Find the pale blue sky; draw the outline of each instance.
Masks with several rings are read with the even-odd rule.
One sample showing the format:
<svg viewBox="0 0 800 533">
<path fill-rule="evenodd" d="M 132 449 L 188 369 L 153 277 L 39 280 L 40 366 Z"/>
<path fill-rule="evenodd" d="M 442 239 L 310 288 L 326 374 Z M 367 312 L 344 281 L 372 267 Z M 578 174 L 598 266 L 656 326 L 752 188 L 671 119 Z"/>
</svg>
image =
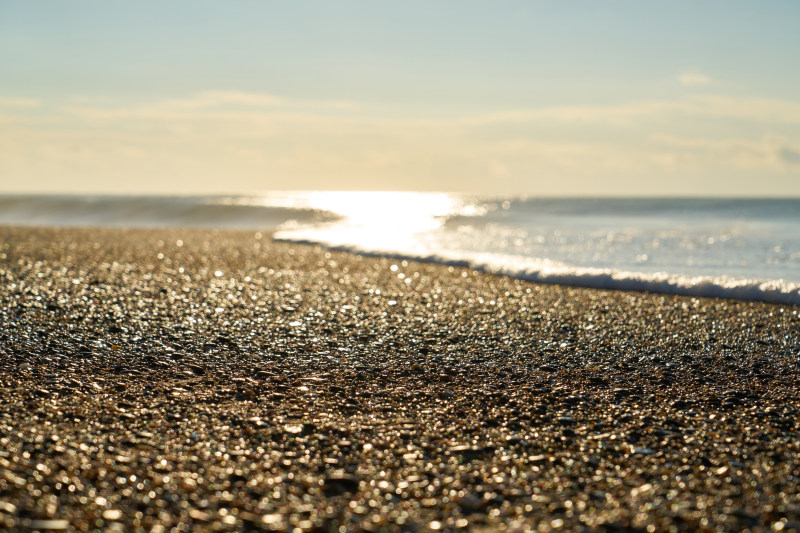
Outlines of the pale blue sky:
<svg viewBox="0 0 800 533">
<path fill-rule="evenodd" d="M 280 189 L 426 189 L 538 194 L 735 194 L 800 195 L 800 2 L 619 2 L 454 1 L 140 2 L 0 2 L 0 191 L 217 192 Z"/>
</svg>

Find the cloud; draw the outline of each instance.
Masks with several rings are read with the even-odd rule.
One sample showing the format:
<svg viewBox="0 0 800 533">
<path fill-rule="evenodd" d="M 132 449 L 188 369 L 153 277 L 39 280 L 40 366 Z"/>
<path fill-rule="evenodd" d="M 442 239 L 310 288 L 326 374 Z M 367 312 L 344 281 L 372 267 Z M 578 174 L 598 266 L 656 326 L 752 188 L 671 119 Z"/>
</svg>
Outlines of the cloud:
<svg viewBox="0 0 800 533">
<path fill-rule="evenodd" d="M 233 104 L 254 107 L 273 107 L 286 105 L 288 101 L 286 99 L 265 93 L 251 93 L 239 91 L 205 91 L 191 97 L 165 102 L 164 107 L 182 108 L 187 109 L 216 107 Z"/>
<path fill-rule="evenodd" d="M 63 112 L 84 120 L 104 121 L 149 122 L 162 121 L 176 123 L 191 121 L 211 121 L 224 122 L 237 121 L 253 124 L 267 117 L 271 122 L 281 117 L 299 122 L 310 119 L 314 120 L 329 114 L 346 113 L 359 108 L 354 102 L 337 101 L 289 99 L 266 93 L 215 90 L 200 92 L 186 97 L 169 99 L 135 105 L 95 105 L 85 98 L 73 99 L 71 103 L 60 108 Z"/>
<path fill-rule="evenodd" d="M 688 87 L 698 87 L 710 85 L 712 82 L 711 78 L 704 74 L 697 72 L 684 72 L 679 76 L 678 80 L 681 85 Z"/>
<path fill-rule="evenodd" d="M 705 119 L 732 119 L 749 121 L 800 124 L 800 102 L 781 100 L 746 97 L 733 97 L 713 94 L 691 95 L 680 100 L 657 100 L 632 102 L 616 105 L 556 106 L 540 108 L 507 110 L 466 118 L 461 121 L 467 125 L 537 122 L 572 123 L 576 124 L 597 123 L 618 126 L 641 126 L 647 121 L 667 119 L 674 121 L 686 117 Z"/>
<path fill-rule="evenodd" d="M 498 123 L 528 122 L 543 121 L 569 123 L 584 123 L 599 122 L 620 125 L 629 125 L 644 117 L 653 116 L 672 113 L 686 107 L 686 102 L 674 101 L 640 101 L 616 105 L 584 105 L 554 106 L 538 108 L 505 110 L 467 118 L 462 121 L 466 124 L 475 125 Z"/>
<path fill-rule="evenodd" d="M 712 165 L 716 162 L 724 161 L 730 168 L 768 171 L 776 171 L 785 170 L 788 165 L 800 165 L 800 152 L 786 147 L 786 139 L 711 138 L 685 137 L 658 134 L 651 137 L 651 141 L 656 145 L 664 147 L 664 151 L 671 151 L 676 158 L 684 162 L 692 162 L 696 165 Z"/>
<path fill-rule="evenodd" d="M 777 154 L 780 161 L 788 165 L 800 165 L 800 150 L 798 150 L 786 147 L 778 149 Z"/>
<path fill-rule="evenodd" d="M 185 187 L 196 192 L 290 188 L 351 188 L 448 189 L 475 192 L 561 194 L 649 194 L 659 192 L 728 190 L 722 179 L 746 172 L 756 193 L 769 176 L 797 172 L 800 156 L 800 102 L 700 94 L 672 100 L 649 100 L 610 105 L 558 106 L 504 110 L 483 114 L 407 114 L 395 108 L 286 98 L 267 93 L 215 90 L 142 103 L 89 99 L 45 102 L 48 114 L 24 106 L 0 115 L 0 155 L 5 171 L 21 187 L 55 188 L 54 183 L 64 183 L 77 192 L 113 186 L 125 191 L 170 192 Z"/>
<path fill-rule="evenodd" d="M 166 111 L 177 111 L 197 109 L 245 109 L 249 111 L 262 109 L 273 110 L 283 109 L 348 110 L 357 107 L 351 102 L 339 101 L 290 99 L 267 93 L 259 93 L 229 90 L 216 90 L 212 91 L 204 91 L 184 98 L 165 100 L 144 108 Z"/>
<path fill-rule="evenodd" d="M 252 123 L 262 120 L 301 124 L 347 121 L 362 124 L 391 123 L 398 127 L 433 127 L 447 123 L 460 128 L 470 128 L 517 123 L 521 124 L 556 123 L 567 125 L 595 124 L 625 127 L 640 127 L 647 122 L 668 120 L 674 122 L 686 117 L 701 119 L 731 119 L 764 123 L 800 124 L 800 102 L 758 98 L 733 97 L 715 94 L 692 95 L 678 100 L 644 100 L 611 105 L 574 105 L 502 110 L 480 115 L 464 115 L 442 119 L 422 118 L 394 113 L 386 113 L 387 109 L 365 108 L 353 102 L 288 99 L 266 93 L 251 93 L 239 91 L 206 91 L 182 98 L 165 100 L 142 105 L 93 105 L 84 99 L 77 105 L 61 106 L 60 111 L 87 120 L 156 120 L 245 121 Z M 27 99 L 5 99 L 22 105 Z"/>
<path fill-rule="evenodd" d="M 748 120 L 760 123 L 775 124 L 800 124 L 800 102 L 750 97 L 730 97 L 723 95 L 703 95 L 690 98 L 685 101 L 686 105 L 685 111 L 700 117 L 710 117 L 726 119 Z"/>
<path fill-rule="evenodd" d="M 43 104 L 40 100 L 32 98 L 22 98 L 4 97 L 0 97 L 0 107 L 15 108 L 30 108 L 39 107 Z"/>
</svg>

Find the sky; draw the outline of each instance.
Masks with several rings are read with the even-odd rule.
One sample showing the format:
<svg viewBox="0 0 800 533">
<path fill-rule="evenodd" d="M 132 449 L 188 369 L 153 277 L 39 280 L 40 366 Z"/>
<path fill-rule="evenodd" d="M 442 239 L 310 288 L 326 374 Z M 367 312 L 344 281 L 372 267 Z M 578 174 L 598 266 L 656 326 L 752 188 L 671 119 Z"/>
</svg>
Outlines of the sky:
<svg viewBox="0 0 800 533">
<path fill-rule="evenodd" d="M 614 1 L 460 0 L 385 2 L 346 0 L 249 1 L 213 2 L 204 0 L 35 2 L 0 0 L 0 192 L 164 194 L 250 193 L 271 190 L 427 190 L 493 194 L 545 195 L 800 196 L 800 1 Z"/>
</svg>

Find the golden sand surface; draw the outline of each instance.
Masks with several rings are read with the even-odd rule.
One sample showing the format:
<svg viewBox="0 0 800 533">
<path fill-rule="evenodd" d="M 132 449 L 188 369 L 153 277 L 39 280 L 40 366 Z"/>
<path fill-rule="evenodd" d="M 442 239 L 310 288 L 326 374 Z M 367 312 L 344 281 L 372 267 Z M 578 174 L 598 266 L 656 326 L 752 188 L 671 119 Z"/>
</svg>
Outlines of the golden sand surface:
<svg viewBox="0 0 800 533">
<path fill-rule="evenodd" d="M 445 266 L 357 256 L 314 247 L 272 242 L 267 234 L 190 230 L 0 229 L 0 530 L 226 531 L 499 531 L 784 531 L 800 529 L 800 308 L 788 306 L 539 285 Z"/>
</svg>

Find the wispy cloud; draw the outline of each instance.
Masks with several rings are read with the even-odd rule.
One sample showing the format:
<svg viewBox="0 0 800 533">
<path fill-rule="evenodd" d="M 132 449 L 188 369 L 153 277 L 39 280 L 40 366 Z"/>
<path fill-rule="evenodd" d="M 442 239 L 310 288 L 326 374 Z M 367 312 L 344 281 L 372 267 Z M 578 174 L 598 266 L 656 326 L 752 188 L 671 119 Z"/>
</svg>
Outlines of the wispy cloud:
<svg viewBox="0 0 800 533">
<path fill-rule="evenodd" d="M 378 183 L 385 187 L 413 189 L 433 188 L 494 192 L 581 193 L 585 194 L 648 193 L 680 186 L 697 193 L 730 186 L 725 180 L 734 174 L 751 175 L 759 190 L 770 180 L 798 172 L 800 156 L 800 102 L 700 94 L 672 100 L 653 100 L 611 105 L 558 106 L 445 116 L 409 116 L 389 107 L 367 106 L 331 101 L 305 101 L 268 94 L 217 90 L 135 105 L 121 102 L 84 100 L 68 103 L 46 102 L 48 114 L 19 106 L 0 123 L 0 160 L 4 161 L 4 175 L 13 175 L 18 183 L 88 183 L 87 188 L 107 186 L 109 175 L 131 190 L 146 188 L 157 192 L 191 182 L 204 190 L 298 188 L 372 188 Z"/>
<path fill-rule="evenodd" d="M 315 100 L 293 99 L 286 98 L 267 93 L 259 93 L 231 90 L 216 90 L 201 92 L 195 95 L 180 99 L 169 100 L 160 104 L 163 108 L 190 109 L 234 107 L 249 108 L 299 108 L 339 110 L 350 110 L 356 108 L 356 104 L 352 102 L 332 100 Z"/>
<path fill-rule="evenodd" d="M 777 154 L 780 160 L 785 164 L 795 166 L 800 165 L 800 149 L 787 147 L 782 147 L 777 150 Z"/>
<path fill-rule="evenodd" d="M 797 136 L 793 139 L 777 138 L 750 139 L 744 138 L 710 138 L 684 137 L 668 135 L 654 135 L 652 139 L 653 143 L 666 149 L 678 156 L 684 161 L 693 161 L 697 164 L 701 163 L 710 164 L 716 161 L 727 161 L 730 166 L 741 169 L 748 168 L 754 170 L 784 170 L 794 165 L 800 165 L 800 151 L 793 147 L 800 140 Z"/>
<path fill-rule="evenodd" d="M 707 86 L 712 83 L 712 79 L 708 76 L 702 73 L 694 71 L 688 71 L 681 74 L 678 79 L 680 84 L 687 87 L 698 87 Z"/>
<path fill-rule="evenodd" d="M 352 102 L 291 100 L 268 94 L 233 91 L 208 91 L 178 99 L 170 99 L 142 105 L 94 105 L 84 99 L 78 104 L 60 106 L 59 111 L 79 119 L 94 120 L 98 119 L 127 121 L 146 120 L 218 120 L 222 122 L 237 120 L 305 123 L 355 123 L 364 125 L 393 123 L 397 127 L 434 127 L 445 124 L 462 128 L 479 128 L 485 126 L 519 123 L 560 123 L 577 126 L 589 123 L 638 127 L 656 119 L 668 119 L 675 121 L 688 117 L 702 119 L 731 119 L 781 124 L 800 124 L 800 101 L 737 97 L 715 94 L 692 95 L 681 99 L 640 101 L 612 105 L 554 106 L 534 108 L 501 110 L 479 115 L 464 115 L 439 119 L 386 113 L 386 109 L 362 107 Z M 19 107 L 41 105 L 39 101 L 31 99 L 0 99 L 0 104 L 6 100 Z"/>
<path fill-rule="evenodd" d="M 0 108 L 32 108 L 39 107 L 43 104 L 39 99 L 31 98 L 0 97 Z"/>
<path fill-rule="evenodd" d="M 676 102 L 650 101 L 652 102 L 636 102 L 623 105 L 560 106 L 525 109 L 504 110 L 463 119 L 463 123 L 469 125 L 479 125 L 483 124 L 545 121 L 571 123 L 602 122 L 621 125 L 630 124 L 636 119 L 670 111 L 676 108 Z"/>
<path fill-rule="evenodd" d="M 465 118 L 463 123 L 474 125 L 497 123 L 546 122 L 581 123 L 604 123 L 609 125 L 632 126 L 640 126 L 646 121 L 656 118 L 670 118 L 675 120 L 685 117 L 746 120 L 781 123 L 800 124 L 800 102 L 770 99 L 705 94 L 691 96 L 676 100 L 660 100 L 633 102 L 620 105 L 558 106 L 529 109 L 507 110 Z"/>
<path fill-rule="evenodd" d="M 233 104 L 254 107 L 273 107 L 286 105 L 288 101 L 287 99 L 265 93 L 251 93 L 239 91 L 232 91 L 208 91 L 199 93 L 196 95 L 181 99 L 167 101 L 162 105 L 167 108 L 171 107 L 176 108 L 209 108 L 223 106 Z"/>
<path fill-rule="evenodd" d="M 333 112 L 350 111 L 356 108 L 356 104 L 350 102 L 289 99 L 266 93 L 256 93 L 230 90 L 222 91 L 203 91 L 183 98 L 167 99 L 143 104 L 122 106 L 110 104 L 102 105 L 93 105 L 91 101 L 84 98 L 76 99 L 77 104 L 63 106 L 63 110 L 74 115 L 94 119 L 123 120 L 147 119 L 152 120 L 201 119 L 223 119 L 246 115 L 251 117 L 262 114 L 292 113 L 298 115 L 306 112 L 316 114 L 326 111 Z"/>
</svg>

